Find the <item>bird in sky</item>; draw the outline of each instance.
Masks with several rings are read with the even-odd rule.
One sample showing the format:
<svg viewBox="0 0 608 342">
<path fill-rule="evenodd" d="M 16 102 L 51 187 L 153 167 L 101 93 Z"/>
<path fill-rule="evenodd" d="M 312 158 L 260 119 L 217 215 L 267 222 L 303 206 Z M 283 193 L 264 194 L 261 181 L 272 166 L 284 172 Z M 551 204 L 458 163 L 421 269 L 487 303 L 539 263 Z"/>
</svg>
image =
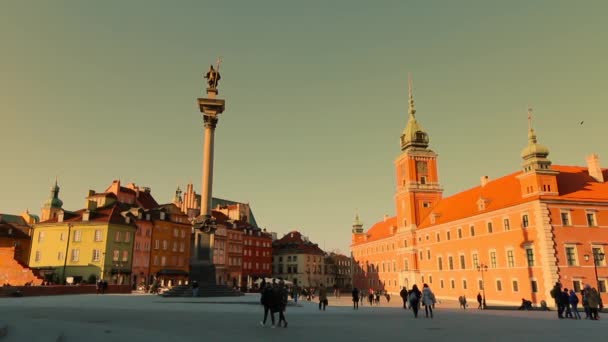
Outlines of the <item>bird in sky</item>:
<svg viewBox="0 0 608 342">
<path fill-rule="evenodd" d="M 581 120 L 580 125 L 583 125 L 584 121 L 582 121 Z"/>
</svg>

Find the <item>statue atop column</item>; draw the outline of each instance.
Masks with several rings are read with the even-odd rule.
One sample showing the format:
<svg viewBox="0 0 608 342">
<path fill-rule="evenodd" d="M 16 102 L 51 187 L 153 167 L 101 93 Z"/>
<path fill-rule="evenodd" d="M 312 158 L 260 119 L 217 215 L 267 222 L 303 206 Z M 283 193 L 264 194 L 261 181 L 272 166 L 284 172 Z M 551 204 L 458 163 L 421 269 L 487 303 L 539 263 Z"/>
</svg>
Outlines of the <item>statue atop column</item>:
<svg viewBox="0 0 608 342">
<path fill-rule="evenodd" d="M 218 58 L 217 63 L 217 69 L 214 69 L 213 65 L 210 65 L 210 68 L 203 78 L 207 79 L 208 87 L 210 89 L 217 89 L 218 84 L 221 79 L 221 74 L 220 76 L 219 70 L 221 62 L 221 58 Z"/>
</svg>

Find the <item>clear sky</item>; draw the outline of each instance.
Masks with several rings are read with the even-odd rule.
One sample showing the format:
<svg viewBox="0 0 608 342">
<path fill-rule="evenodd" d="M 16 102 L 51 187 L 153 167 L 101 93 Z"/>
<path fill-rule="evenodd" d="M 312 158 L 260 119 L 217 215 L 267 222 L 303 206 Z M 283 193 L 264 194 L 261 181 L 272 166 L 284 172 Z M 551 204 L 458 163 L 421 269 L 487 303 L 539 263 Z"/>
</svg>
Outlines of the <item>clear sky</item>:
<svg viewBox="0 0 608 342">
<path fill-rule="evenodd" d="M 61 186 L 60 196 L 68 210 L 82 209 L 88 188 L 101 192 L 115 179 L 150 187 L 159 202 L 169 202 L 177 185 L 191 181 L 200 189 L 202 149 L 202 119 L 195 102 L 205 89 L 202 75 L 219 54 L 223 58 L 220 94 L 228 104 L 217 128 L 214 196 L 250 203 L 260 225 L 281 233 L 297 228 L 324 248 L 347 251 L 354 212 L 358 208 L 366 228 L 386 214 L 394 215 L 394 158 L 399 154 L 399 137 L 407 118 L 407 72 L 412 72 L 418 119 L 430 134 L 431 146 L 439 155 L 440 177 L 446 196 L 478 184 L 482 174 L 495 178 L 520 169 L 520 151 L 526 145 L 527 106 L 532 104 L 539 141 L 549 147 L 554 164 L 585 165 L 585 154 L 597 152 L 608 167 L 607 127 L 608 34 L 606 1 L 295 1 L 3 1 L 0 10 L 0 213 L 18 213 L 27 208 L 38 214 L 57 175 Z"/>
</svg>

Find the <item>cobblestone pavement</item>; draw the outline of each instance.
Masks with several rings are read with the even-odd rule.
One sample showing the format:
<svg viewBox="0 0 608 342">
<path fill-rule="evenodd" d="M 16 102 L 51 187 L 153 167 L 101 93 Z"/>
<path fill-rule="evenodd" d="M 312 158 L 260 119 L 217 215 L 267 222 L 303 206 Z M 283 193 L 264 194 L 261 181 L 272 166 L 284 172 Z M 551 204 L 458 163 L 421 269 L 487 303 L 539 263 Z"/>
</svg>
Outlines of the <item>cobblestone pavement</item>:
<svg viewBox="0 0 608 342">
<path fill-rule="evenodd" d="M 366 341 L 389 340 L 436 341 L 513 341 L 550 340 L 555 341 L 604 340 L 608 329 L 608 315 L 604 314 L 606 320 L 594 321 L 557 320 L 555 312 L 489 311 L 480 311 L 475 309 L 459 310 L 452 304 L 443 304 L 436 307 L 434 319 L 424 319 L 424 310 L 418 319 L 414 319 L 412 311 L 399 308 L 400 302 L 396 300 L 378 307 L 363 306 L 357 311 L 352 310 L 348 296 L 338 299 L 330 298 L 330 305 L 324 313 L 318 310 L 317 303 L 304 301 L 287 309 L 288 328 L 261 327 L 259 323 L 263 315 L 259 302 L 259 294 L 233 298 L 165 298 L 149 295 L 79 295 L 67 296 L 16 298 L 0 298 L 0 330 L 6 333 L 0 335 L 0 341 L 50 341 L 55 342 L 84 341 L 88 342 L 133 341 L 271 341 Z"/>
</svg>

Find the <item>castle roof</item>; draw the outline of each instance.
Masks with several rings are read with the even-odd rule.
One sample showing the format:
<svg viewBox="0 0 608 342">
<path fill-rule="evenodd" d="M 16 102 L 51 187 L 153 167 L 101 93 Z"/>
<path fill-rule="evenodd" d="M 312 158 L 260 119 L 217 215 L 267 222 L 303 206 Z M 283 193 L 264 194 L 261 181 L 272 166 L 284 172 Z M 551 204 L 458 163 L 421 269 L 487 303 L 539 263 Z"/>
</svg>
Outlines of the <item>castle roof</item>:
<svg viewBox="0 0 608 342">
<path fill-rule="evenodd" d="M 317 244 L 312 243 L 303 237 L 299 231 L 293 231 L 286 234 L 280 239 L 273 242 L 273 253 L 279 254 L 283 251 L 289 251 L 289 253 L 301 253 L 308 254 L 325 255 L 324 251 L 319 248 Z"/>
</svg>

